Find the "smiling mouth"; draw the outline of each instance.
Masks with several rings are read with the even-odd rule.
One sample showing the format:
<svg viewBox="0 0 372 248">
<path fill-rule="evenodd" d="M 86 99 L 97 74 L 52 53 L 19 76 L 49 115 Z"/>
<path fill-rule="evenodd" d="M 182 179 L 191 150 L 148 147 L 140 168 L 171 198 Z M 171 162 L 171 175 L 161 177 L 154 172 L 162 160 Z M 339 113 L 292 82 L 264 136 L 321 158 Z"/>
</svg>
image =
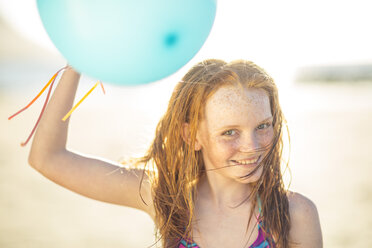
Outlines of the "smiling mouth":
<svg viewBox="0 0 372 248">
<path fill-rule="evenodd" d="M 237 165 L 256 165 L 259 160 L 260 160 L 261 156 L 260 154 L 260 156 L 255 158 L 242 160 L 232 160 L 232 162 L 233 162 Z"/>
</svg>

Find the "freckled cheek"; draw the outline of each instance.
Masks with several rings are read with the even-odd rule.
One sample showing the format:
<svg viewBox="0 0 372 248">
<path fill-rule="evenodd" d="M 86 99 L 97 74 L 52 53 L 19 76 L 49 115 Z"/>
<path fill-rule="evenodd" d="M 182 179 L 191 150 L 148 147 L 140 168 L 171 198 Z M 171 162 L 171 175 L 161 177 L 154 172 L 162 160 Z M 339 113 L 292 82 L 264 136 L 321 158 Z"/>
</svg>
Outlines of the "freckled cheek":
<svg viewBox="0 0 372 248">
<path fill-rule="evenodd" d="M 237 140 L 225 140 L 221 139 L 216 142 L 217 146 L 218 146 L 221 153 L 227 153 L 232 154 L 238 150 L 239 144 Z"/>
<path fill-rule="evenodd" d="M 274 136 L 274 132 L 272 128 L 271 128 L 265 132 L 261 133 L 259 136 L 258 143 L 259 141 L 260 146 L 264 146 L 268 144 L 273 140 Z"/>
</svg>

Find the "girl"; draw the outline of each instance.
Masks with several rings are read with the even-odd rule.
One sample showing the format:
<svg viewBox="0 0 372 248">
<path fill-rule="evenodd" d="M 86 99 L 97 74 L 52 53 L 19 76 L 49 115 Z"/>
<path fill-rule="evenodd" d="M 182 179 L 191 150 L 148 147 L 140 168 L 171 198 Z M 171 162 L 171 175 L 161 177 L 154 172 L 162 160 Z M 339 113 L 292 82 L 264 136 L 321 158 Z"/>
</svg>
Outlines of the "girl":
<svg viewBox="0 0 372 248">
<path fill-rule="evenodd" d="M 128 163 L 125 168 L 104 160 L 86 157 L 72 152 L 66 149 L 68 121 L 62 123 L 61 118 L 72 106 L 80 75 L 70 67 L 65 70 L 41 121 L 34 138 L 29 157 L 30 165 L 49 179 L 73 191 L 94 199 L 139 209 L 149 214 L 156 223 L 159 237 L 163 247 L 201 247 L 205 248 L 220 247 L 297 247 L 308 248 L 322 247 L 322 237 L 317 210 L 312 201 L 300 194 L 288 191 L 284 188 L 280 166 L 282 158 L 282 131 L 284 119 L 278 100 L 277 90 L 272 78 L 261 68 L 251 62 L 239 60 L 229 63 L 219 60 L 210 59 L 202 62 L 194 66 L 175 87 L 167 111 L 158 124 L 154 140 L 147 153 L 140 159 Z"/>
</svg>

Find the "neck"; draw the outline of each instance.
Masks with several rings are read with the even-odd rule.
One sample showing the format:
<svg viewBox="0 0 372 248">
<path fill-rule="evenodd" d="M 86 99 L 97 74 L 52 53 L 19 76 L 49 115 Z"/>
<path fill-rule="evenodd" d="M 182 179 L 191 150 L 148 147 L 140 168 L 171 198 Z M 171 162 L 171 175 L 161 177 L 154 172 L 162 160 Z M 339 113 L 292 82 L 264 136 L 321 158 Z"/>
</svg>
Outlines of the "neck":
<svg viewBox="0 0 372 248">
<path fill-rule="evenodd" d="M 217 173 L 211 172 L 207 172 L 201 179 L 199 185 L 199 192 L 200 198 L 206 200 L 216 208 L 220 210 L 231 209 L 234 207 L 238 206 L 243 203 L 248 203 L 251 201 L 247 199 L 252 191 L 252 185 L 249 183 L 245 184 L 234 180 L 225 178 Z M 243 201 L 248 200 L 245 202 Z"/>
</svg>

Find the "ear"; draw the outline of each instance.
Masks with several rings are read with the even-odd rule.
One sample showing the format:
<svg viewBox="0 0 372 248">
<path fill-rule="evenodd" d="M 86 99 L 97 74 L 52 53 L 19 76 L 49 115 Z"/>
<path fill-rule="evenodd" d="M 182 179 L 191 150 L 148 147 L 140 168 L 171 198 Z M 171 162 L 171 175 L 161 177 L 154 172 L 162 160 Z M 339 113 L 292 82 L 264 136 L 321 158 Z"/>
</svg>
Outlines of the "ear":
<svg viewBox="0 0 372 248">
<path fill-rule="evenodd" d="M 183 123 L 182 128 L 182 137 L 184 141 L 185 142 L 190 145 L 191 140 L 190 135 L 190 125 L 187 123 Z M 194 150 L 197 151 L 201 150 L 201 145 L 197 138 L 196 137 L 195 143 Z"/>
</svg>

